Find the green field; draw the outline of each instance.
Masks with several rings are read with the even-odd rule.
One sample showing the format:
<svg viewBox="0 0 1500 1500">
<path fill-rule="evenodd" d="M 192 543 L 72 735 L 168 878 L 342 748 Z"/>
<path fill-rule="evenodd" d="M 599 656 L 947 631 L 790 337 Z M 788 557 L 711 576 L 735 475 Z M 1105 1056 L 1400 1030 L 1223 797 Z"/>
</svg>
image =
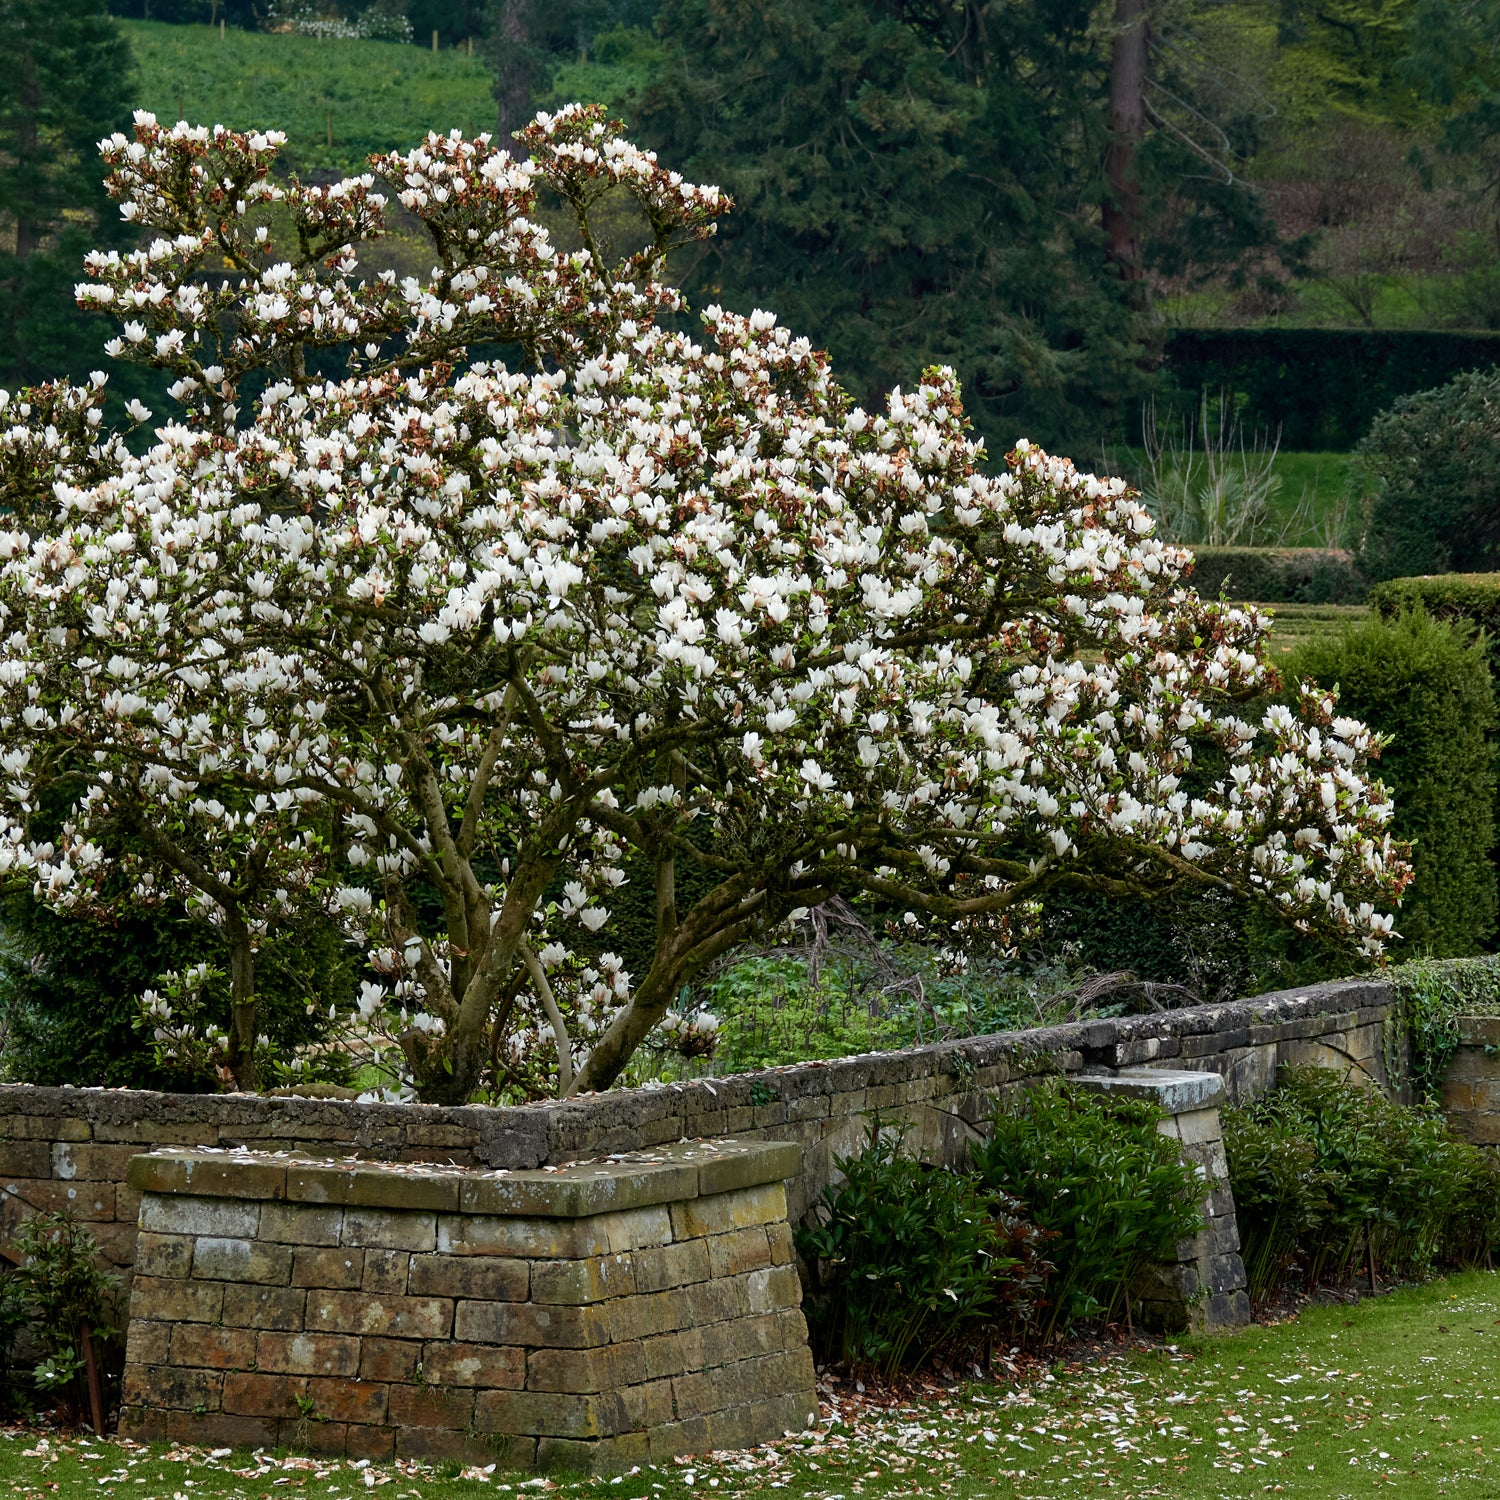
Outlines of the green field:
<svg viewBox="0 0 1500 1500">
<path fill-rule="evenodd" d="M 120 21 L 135 58 L 137 104 L 166 120 L 285 130 L 288 156 L 299 169 L 360 170 L 370 152 L 411 147 L 428 131 L 459 128 L 468 135 L 495 128 L 491 76 L 483 63 L 455 50 L 438 54 L 416 47 L 388 42 L 328 39 L 228 29 L 223 37 L 210 27 Z"/>
<path fill-rule="evenodd" d="M 846 1384 L 823 1429 L 745 1454 L 678 1461 L 603 1480 L 535 1477 L 448 1466 L 384 1465 L 187 1449 L 157 1450 L 13 1430 L 0 1441 L 0 1491 L 40 1500 L 78 1500 L 112 1493 L 138 1500 L 272 1500 L 276 1495 L 351 1500 L 377 1491 L 391 1500 L 464 1500 L 560 1491 L 593 1500 L 682 1500 L 691 1495 L 787 1496 L 789 1500 L 991 1496 L 1009 1500 L 1076 1495 L 1128 1500 L 1247 1500 L 1269 1492 L 1305 1500 L 1361 1500 L 1398 1490 L 1407 1500 L 1489 1500 L 1500 1491 L 1500 1392 L 1492 1378 L 1500 1346 L 1500 1280 L 1477 1271 L 1359 1303 L 1314 1307 L 1293 1321 L 1151 1349 L 1098 1350 L 1039 1369 L 1023 1384 L 979 1382 L 960 1387 L 932 1382 L 893 1402 L 857 1401 Z"/>
</svg>

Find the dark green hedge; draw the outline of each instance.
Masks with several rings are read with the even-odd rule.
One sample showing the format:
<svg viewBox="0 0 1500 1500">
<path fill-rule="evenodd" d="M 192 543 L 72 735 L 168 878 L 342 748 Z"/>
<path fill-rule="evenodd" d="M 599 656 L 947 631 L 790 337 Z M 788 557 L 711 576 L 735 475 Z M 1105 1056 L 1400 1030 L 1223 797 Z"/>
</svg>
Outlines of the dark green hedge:
<svg viewBox="0 0 1500 1500">
<path fill-rule="evenodd" d="M 1342 451 L 1353 448 L 1378 414 L 1399 398 L 1444 383 L 1460 372 L 1500 364 L 1500 334 L 1400 330 L 1268 329 L 1174 330 L 1166 340 L 1163 371 L 1169 386 L 1189 394 L 1194 407 L 1199 393 L 1231 389 L 1243 402 L 1251 424 L 1280 429 L 1282 446 L 1291 450 Z"/>
<path fill-rule="evenodd" d="M 1466 622 L 1484 631 L 1492 675 L 1500 679 L 1500 573 L 1454 574 L 1390 579 L 1372 586 L 1369 603 L 1383 618 L 1392 619 L 1419 607 L 1435 619 Z"/>
<path fill-rule="evenodd" d="M 1345 633 L 1309 639 L 1280 664 L 1287 684 L 1308 678 L 1323 687 L 1340 687 L 1339 709 L 1391 737 L 1377 770 L 1395 796 L 1394 834 L 1414 842 L 1415 876 L 1396 920 L 1406 950 L 1446 957 L 1478 952 L 1495 934 L 1497 914 L 1497 882 L 1492 857 L 1495 841 L 1495 758 L 1496 704 L 1486 653 L 1469 633 L 1415 611 L 1388 619 L 1377 617 Z"/>
<path fill-rule="evenodd" d="M 1351 554 L 1341 550 L 1305 548 L 1195 547 L 1195 565 L 1189 580 L 1201 595 L 1262 603 L 1357 604 L 1365 601 L 1369 585 Z"/>
</svg>

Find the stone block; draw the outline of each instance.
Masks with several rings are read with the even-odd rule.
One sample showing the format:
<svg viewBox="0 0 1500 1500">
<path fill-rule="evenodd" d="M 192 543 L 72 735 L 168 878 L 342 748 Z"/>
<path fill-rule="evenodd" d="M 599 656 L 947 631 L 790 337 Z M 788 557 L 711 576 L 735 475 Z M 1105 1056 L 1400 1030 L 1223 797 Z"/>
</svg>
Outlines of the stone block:
<svg viewBox="0 0 1500 1500">
<path fill-rule="evenodd" d="M 530 1298 L 534 1303 L 582 1306 L 633 1293 L 636 1287 L 631 1258 L 626 1254 L 581 1260 L 532 1262 L 530 1276 Z"/>
<path fill-rule="evenodd" d="M 460 1175 L 454 1172 L 404 1170 L 388 1165 L 368 1162 L 353 1170 L 347 1202 L 352 1205 L 398 1209 L 409 1211 L 455 1212 L 459 1209 Z"/>
<path fill-rule="evenodd" d="M 458 1429 L 468 1428 L 473 1419 L 476 1392 L 470 1387 L 440 1388 L 430 1385 L 418 1386 L 403 1385 L 390 1388 L 389 1420 L 398 1427 L 444 1427 Z"/>
<path fill-rule="evenodd" d="M 261 1331 L 256 1337 L 255 1367 L 264 1373 L 353 1378 L 360 1374 L 361 1346 L 359 1339 L 341 1335 Z"/>
<path fill-rule="evenodd" d="M 127 1170 L 126 1184 L 143 1193 L 179 1196 L 222 1197 L 245 1200 L 278 1199 L 286 1196 L 286 1162 L 230 1152 L 164 1150 L 132 1157 Z"/>
<path fill-rule="evenodd" d="M 361 1379 L 397 1383 L 415 1380 L 421 1364 L 423 1345 L 418 1341 L 381 1337 L 364 1337 L 358 1341 L 361 1349 L 359 1372 Z"/>
<path fill-rule="evenodd" d="M 193 1276 L 198 1279 L 285 1286 L 291 1281 L 292 1251 L 287 1247 L 243 1239 L 203 1236 L 197 1239 L 193 1257 Z"/>
<path fill-rule="evenodd" d="M 43 1140 L 2 1140 L 0 1144 L 0 1179 L 49 1179 L 53 1177 L 53 1144 Z"/>
<path fill-rule="evenodd" d="M 692 1197 L 698 1192 L 698 1173 L 696 1167 L 671 1161 L 625 1161 L 566 1168 L 556 1172 L 525 1171 L 478 1176 L 465 1181 L 461 1208 L 470 1214 L 543 1217 L 586 1217 Z"/>
<path fill-rule="evenodd" d="M 387 1426 L 368 1427 L 350 1423 L 345 1432 L 345 1455 L 351 1459 L 367 1459 L 378 1462 L 388 1462 L 394 1455 L 394 1430 Z"/>
<path fill-rule="evenodd" d="M 454 1302 L 446 1298 L 402 1296 L 371 1296 L 361 1292 L 313 1291 L 307 1294 L 306 1326 L 311 1331 L 428 1339 L 446 1336 L 452 1327 Z"/>
<path fill-rule="evenodd" d="M 147 1319 L 169 1322 L 218 1322 L 223 1310 L 224 1287 L 217 1285 L 207 1285 L 191 1281 L 138 1275 L 132 1279 L 130 1313 L 132 1320 Z"/>
<path fill-rule="evenodd" d="M 404 1295 L 407 1290 L 408 1265 L 412 1258 L 410 1252 L 393 1250 L 366 1250 L 364 1254 L 364 1273 L 360 1288 L 367 1293 L 390 1295 Z"/>
<path fill-rule="evenodd" d="M 63 1180 L 75 1179 L 110 1183 L 120 1187 L 126 1184 L 130 1159 L 139 1153 L 134 1146 L 127 1144 L 107 1145 L 89 1144 L 67 1141 L 48 1142 L 51 1161 L 50 1175 Z"/>
<path fill-rule="evenodd" d="M 801 1301 L 801 1284 L 795 1268 L 788 1266 L 779 1266 L 751 1273 L 745 1279 L 749 1312 L 753 1314 L 773 1313 L 789 1307 L 799 1306 Z"/>
<path fill-rule="evenodd" d="M 481 1430 L 471 1434 L 444 1428 L 424 1428 L 408 1427 L 395 1430 L 397 1458 L 430 1461 L 452 1460 L 482 1464 L 494 1463 L 503 1468 L 530 1469 L 536 1465 L 536 1445 L 534 1439 L 508 1434 L 492 1434 Z"/>
<path fill-rule="evenodd" d="M 342 1205 L 348 1203 L 352 1181 L 352 1169 L 331 1164 L 314 1162 L 306 1165 L 294 1163 L 287 1168 L 286 1195 L 289 1201 L 318 1205 Z"/>
<path fill-rule="evenodd" d="M 384 1383 L 370 1382 L 346 1378 L 308 1378 L 305 1392 L 320 1420 L 336 1422 L 350 1422 L 362 1425 L 377 1425 L 396 1419 L 388 1413 L 393 1389 Z"/>
<path fill-rule="evenodd" d="M 268 1203 L 262 1207 L 259 1237 L 264 1240 L 300 1247 L 334 1247 L 340 1245 L 344 1213 L 342 1208 L 301 1203 Z"/>
<path fill-rule="evenodd" d="M 676 1238 L 706 1237 L 785 1219 L 787 1215 L 786 1194 L 781 1182 L 776 1182 L 704 1199 L 698 1199 L 672 1205 L 671 1212 L 673 1233 Z"/>
<path fill-rule="evenodd" d="M 163 1443 L 167 1441 L 167 1414 L 164 1410 L 141 1407 L 125 1406 L 119 1414 L 118 1436 L 123 1439 L 144 1444 Z"/>
<path fill-rule="evenodd" d="M 201 1413 L 176 1411 L 167 1414 L 167 1424 L 162 1440 L 177 1444 L 191 1444 L 205 1447 L 216 1446 L 247 1448 L 274 1448 L 279 1440 L 278 1424 L 274 1421 L 247 1415 L 232 1415 L 221 1412 Z"/>
<path fill-rule="evenodd" d="M 148 1192 L 142 1201 L 139 1226 L 141 1230 L 165 1234 L 218 1236 L 248 1239 L 256 1237 L 258 1230 L 261 1206 L 259 1202 L 243 1202 L 230 1198 L 191 1197 Z"/>
<path fill-rule="evenodd" d="M 235 1372 L 223 1377 L 223 1410 L 228 1413 L 248 1415 L 266 1419 L 305 1419 L 309 1414 L 306 1408 L 307 1396 L 307 1379 L 300 1376 L 254 1372 Z"/>
<path fill-rule="evenodd" d="M 134 1267 L 136 1274 L 154 1277 L 185 1278 L 190 1275 L 195 1241 L 192 1236 L 159 1234 L 142 1232 L 138 1234 Z"/>
<path fill-rule="evenodd" d="M 650 1293 L 708 1280 L 710 1274 L 707 1241 L 699 1239 L 681 1241 L 671 1244 L 634 1251 L 632 1258 L 636 1291 Z"/>
<path fill-rule="evenodd" d="M 218 1371 L 206 1369 L 186 1369 L 175 1366 L 153 1366 L 126 1364 L 122 1387 L 122 1403 L 127 1406 L 144 1406 L 188 1410 L 202 1407 L 206 1410 L 217 1410 L 220 1406 L 222 1383 L 225 1377 Z"/>
<path fill-rule="evenodd" d="M 171 1339 L 171 1362 L 176 1366 L 221 1369 L 245 1369 L 254 1367 L 257 1363 L 256 1334 L 248 1329 L 219 1327 L 203 1324 L 179 1324 L 174 1327 Z"/>
<path fill-rule="evenodd" d="M 438 1386 L 456 1386 L 498 1389 L 519 1389 L 526 1383 L 527 1357 L 524 1349 L 485 1344 L 445 1342 L 427 1344 L 422 1351 L 421 1367 L 424 1380 Z"/>
<path fill-rule="evenodd" d="M 1076 1085 L 1096 1092 L 1145 1100 L 1157 1104 L 1167 1115 L 1180 1116 L 1196 1110 L 1217 1109 L 1224 1096 L 1224 1081 L 1217 1072 L 1151 1068 L 1130 1068 L 1114 1076 L 1080 1075 L 1071 1081 Z"/>
<path fill-rule="evenodd" d="M 674 1238 L 672 1214 L 676 1206 L 654 1205 L 600 1216 L 593 1221 L 605 1235 L 607 1253 L 622 1254 L 669 1244 Z"/>
<path fill-rule="evenodd" d="M 453 1257 L 436 1255 L 411 1256 L 407 1290 L 416 1295 L 431 1295 L 505 1302 L 521 1302 L 527 1299 L 530 1279 L 530 1268 L 527 1261 L 505 1257 Z"/>
<path fill-rule="evenodd" d="M 301 1287 L 335 1289 L 354 1289 L 360 1287 L 363 1280 L 364 1252 L 346 1248 L 321 1248 L 317 1249 L 298 1249 L 293 1252 L 291 1285 Z"/>
<path fill-rule="evenodd" d="M 336 1458 L 344 1456 L 347 1433 L 346 1424 L 331 1421 L 316 1414 L 280 1420 L 277 1425 L 279 1446 L 301 1452 Z"/>
<path fill-rule="evenodd" d="M 535 1349 L 528 1354 L 525 1364 L 525 1386 L 532 1390 L 589 1394 L 618 1390 L 644 1382 L 650 1378 L 642 1342 L 635 1342 L 592 1349 Z"/>
<path fill-rule="evenodd" d="M 346 1208 L 341 1240 L 344 1246 L 379 1249 L 397 1249 L 412 1252 L 432 1252 L 436 1247 L 436 1214 L 432 1212 L 407 1212 L 385 1208 L 352 1207 Z"/>
<path fill-rule="evenodd" d="M 609 1253 L 612 1247 L 602 1219 L 566 1220 L 544 1220 L 484 1215 L 443 1215 L 438 1218 L 436 1250 L 443 1255 L 530 1258 L 568 1258 Z"/>
<path fill-rule="evenodd" d="M 223 1321 L 234 1326 L 285 1331 L 298 1331 L 302 1329 L 307 1292 L 299 1288 L 255 1286 L 226 1283 L 224 1288 Z"/>
<path fill-rule="evenodd" d="M 756 1225 L 749 1228 L 710 1238 L 707 1242 L 711 1275 L 715 1277 L 731 1277 L 766 1268 L 772 1264 L 771 1246 L 765 1226 Z"/>
<path fill-rule="evenodd" d="M 181 1326 L 167 1323 L 144 1320 L 132 1320 L 127 1329 L 127 1362 L 151 1365 L 171 1364 L 170 1343 L 174 1328 Z"/>
<path fill-rule="evenodd" d="M 1179 1137 L 1185 1144 L 1192 1145 L 1220 1144 L 1222 1140 L 1222 1134 L 1218 1108 L 1213 1107 L 1185 1112 L 1176 1116 Z"/>
<path fill-rule="evenodd" d="M 611 1436 L 614 1430 L 610 1420 L 618 1403 L 601 1396 L 508 1390 L 477 1392 L 473 1422 L 478 1430 L 520 1436 L 553 1436 L 588 1438 Z"/>
<path fill-rule="evenodd" d="M 461 1342 L 501 1344 L 514 1346 L 571 1348 L 590 1347 L 610 1342 L 610 1325 L 606 1318 L 606 1310 L 618 1307 L 627 1299 L 617 1299 L 614 1303 L 591 1307 L 545 1306 L 469 1301 L 458 1301 L 454 1322 L 454 1337 Z"/>
</svg>

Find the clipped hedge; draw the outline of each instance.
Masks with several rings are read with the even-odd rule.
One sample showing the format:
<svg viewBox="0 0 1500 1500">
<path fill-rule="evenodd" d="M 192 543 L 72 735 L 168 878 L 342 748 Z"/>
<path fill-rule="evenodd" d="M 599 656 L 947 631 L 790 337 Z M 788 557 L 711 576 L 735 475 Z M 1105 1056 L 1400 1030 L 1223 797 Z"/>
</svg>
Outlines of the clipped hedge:
<svg viewBox="0 0 1500 1500">
<path fill-rule="evenodd" d="M 1463 373 L 1446 385 L 1401 399 L 1375 419 L 1358 449 L 1354 476 L 1364 501 L 1364 534 L 1360 551 L 1361 566 L 1372 579 L 1488 570 L 1500 563 L 1500 369 Z"/>
<path fill-rule="evenodd" d="M 1189 580 L 1202 596 L 1263 603 L 1332 604 L 1357 604 L 1365 602 L 1369 586 L 1352 553 L 1339 549 L 1290 548 L 1210 547 L 1195 547 L 1195 564 Z"/>
<path fill-rule="evenodd" d="M 1453 622 L 1467 622 L 1485 633 L 1492 675 L 1500 676 L 1500 573 L 1473 573 L 1394 578 L 1378 583 L 1370 590 L 1369 603 L 1383 618 L 1392 619 L 1419 607 L 1435 619 Z"/>
<path fill-rule="evenodd" d="M 1342 634 L 1309 639 L 1281 663 L 1286 683 L 1307 679 L 1325 688 L 1340 687 L 1339 711 L 1362 720 L 1391 738 L 1377 769 L 1395 797 L 1394 835 L 1414 842 L 1414 877 L 1396 921 L 1407 951 L 1442 957 L 1475 954 L 1495 932 L 1497 916 L 1496 872 L 1491 857 L 1495 842 L 1495 696 L 1485 651 L 1468 632 L 1416 611 L 1391 619 L 1376 617 Z"/>
<path fill-rule="evenodd" d="M 1500 334 L 1473 332 L 1256 328 L 1217 330 L 1175 330 L 1166 338 L 1163 373 L 1184 395 L 1184 405 L 1195 409 L 1200 392 L 1234 391 L 1258 425 L 1280 429 L 1282 447 L 1289 450 L 1343 451 L 1353 448 L 1380 412 L 1402 397 L 1439 385 L 1461 372 L 1500 364 Z"/>
</svg>

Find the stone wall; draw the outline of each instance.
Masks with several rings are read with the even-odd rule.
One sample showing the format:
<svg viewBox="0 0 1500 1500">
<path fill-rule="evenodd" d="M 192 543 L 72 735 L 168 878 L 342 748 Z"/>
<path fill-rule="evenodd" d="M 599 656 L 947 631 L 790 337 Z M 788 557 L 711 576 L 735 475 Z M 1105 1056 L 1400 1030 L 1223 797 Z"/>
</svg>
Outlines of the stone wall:
<svg viewBox="0 0 1500 1500">
<path fill-rule="evenodd" d="M 785 1139 L 803 1148 L 802 1173 L 787 1185 L 792 1217 L 799 1218 L 831 1178 L 834 1159 L 856 1149 L 873 1110 L 908 1122 L 911 1141 L 929 1161 L 959 1161 L 1001 1092 L 1044 1073 L 1111 1073 L 1133 1067 L 1189 1068 L 1221 1074 L 1230 1103 L 1248 1099 L 1270 1086 L 1279 1063 L 1322 1062 L 1388 1083 L 1382 1030 L 1392 1008 L 1391 988 L 1379 980 L 1357 980 L 1314 986 L 1227 1004 L 988 1036 L 902 1051 L 508 1109 L 381 1105 L 280 1097 L 168 1095 L 139 1091 L 0 1086 L 0 1235 L 33 1212 L 69 1205 L 87 1223 L 107 1256 L 122 1268 L 133 1263 L 139 1193 L 126 1182 L 126 1164 L 135 1153 L 162 1146 L 246 1147 L 393 1162 L 440 1162 L 481 1169 L 530 1169 L 698 1138 Z"/>
<path fill-rule="evenodd" d="M 796 1146 L 697 1141 L 589 1166 L 515 1173 L 323 1161 L 286 1154 L 176 1150 L 136 1156 L 127 1174 L 131 1190 L 144 1194 L 130 1312 L 121 1432 L 140 1440 L 293 1447 L 349 1457 L 446 1458 L 607 1471 L 688 1452 L 751 1446 L 815 1421 L 817 1406 L 783 1182 L 801 1165 Z"/>
</svg>

